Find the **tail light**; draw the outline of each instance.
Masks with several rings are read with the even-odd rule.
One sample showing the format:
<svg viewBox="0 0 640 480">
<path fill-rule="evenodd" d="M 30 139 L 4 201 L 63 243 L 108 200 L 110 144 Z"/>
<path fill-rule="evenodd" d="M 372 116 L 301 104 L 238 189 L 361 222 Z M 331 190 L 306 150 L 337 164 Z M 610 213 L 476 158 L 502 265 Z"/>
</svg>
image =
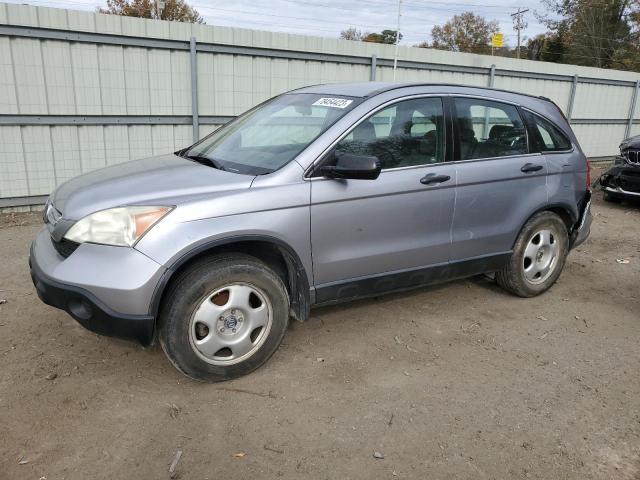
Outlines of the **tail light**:
<svg viewBox="0 0 640 480">
<path fill-rule="evenodd" d="M 586 169 L 586 174 L 587 172 L 586 180 L 586 186 L 588 191 L 591 191 L 591 177 L 590 164 L 589 160 L 585 155 Z"/>
</svg>

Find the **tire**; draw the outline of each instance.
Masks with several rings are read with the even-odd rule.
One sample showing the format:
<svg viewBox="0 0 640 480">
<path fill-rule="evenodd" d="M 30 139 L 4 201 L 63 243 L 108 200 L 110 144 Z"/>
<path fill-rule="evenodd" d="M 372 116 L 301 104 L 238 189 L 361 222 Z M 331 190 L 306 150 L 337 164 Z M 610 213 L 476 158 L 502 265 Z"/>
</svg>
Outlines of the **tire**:
<svg viewBox="0 0 640 480">
<path fill-rule="evenodd" d="M 606 191 L 603 193 L 603 197 L 604 201 L 612 203 L 622 203 L 623 201 L 623 197 L 619 195 Z"/>
<path fill-rule="evenodd" d="M 546 291 L 554 284 L 562 272 L 568 253 L 568 234 L 566 225 L 560 217 L 554 213 L 546 211 L 534 215 L 523 227 L 515 243 L 514 250 L 507 266 L 496 273 L 496 281 L 504 289 L 520 297 L 533 297 Z"/>
<path fill-rule="evenodd" d="M 280 277 L 258 259 L 244 254 L 225 254 L 205 258 L 182 271 L 170 285 L 164 298 L 159 319 L 159 341 L 165 353 L 173 365 L 182 373 L 193 379 L 205 382 L 215 382 L 233 379 L 248 374 L 265 363 L 278 348 L 286 332 L 289 316 L 289 299 L 287 291 Z"/>
</svg>

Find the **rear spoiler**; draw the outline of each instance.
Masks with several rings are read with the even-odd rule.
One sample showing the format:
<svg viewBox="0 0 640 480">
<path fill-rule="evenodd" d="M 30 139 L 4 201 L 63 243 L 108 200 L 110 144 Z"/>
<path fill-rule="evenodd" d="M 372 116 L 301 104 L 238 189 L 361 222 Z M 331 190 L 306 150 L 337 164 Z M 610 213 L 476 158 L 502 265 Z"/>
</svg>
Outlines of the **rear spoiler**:
<svg viewBox="0 0 640 480">
<path fill-rule="evenodd" d="M 547 97 L 543 96 L 538 96 L 538 98 L 539 98 L 550 103 L 556 107 L 556 108 L 567 123 L 570 123 L 568 119 L 562 110 L 554 101 Z"/>
</svg>

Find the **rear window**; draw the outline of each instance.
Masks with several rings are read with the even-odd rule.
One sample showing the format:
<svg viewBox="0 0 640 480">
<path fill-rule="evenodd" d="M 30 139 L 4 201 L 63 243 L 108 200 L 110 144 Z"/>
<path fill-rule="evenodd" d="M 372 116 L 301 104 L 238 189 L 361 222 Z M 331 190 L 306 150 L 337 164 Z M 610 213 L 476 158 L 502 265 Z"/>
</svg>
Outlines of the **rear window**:
<svg viewBox="0 0 640 480">
<path fill-rule="evenodd" d="M 537 150 L 542 152 L 563 151 L 570 150 L 572 146 L 570 141 L 560 129 L 549 121 L 535 114 L 530 113 L 530 117 L 534 132 L 532 133 L 537 144 Z"/>
<path fill-rule="evenodd" d="M 473 98 L 455 98 L 456 132 L 458 139 L 459 151 L 457 156 L 459 160 L 506 157 L 528 153 L 526 129 L 517 108 L 512 105 L 488 100 Z"/>
</svg>

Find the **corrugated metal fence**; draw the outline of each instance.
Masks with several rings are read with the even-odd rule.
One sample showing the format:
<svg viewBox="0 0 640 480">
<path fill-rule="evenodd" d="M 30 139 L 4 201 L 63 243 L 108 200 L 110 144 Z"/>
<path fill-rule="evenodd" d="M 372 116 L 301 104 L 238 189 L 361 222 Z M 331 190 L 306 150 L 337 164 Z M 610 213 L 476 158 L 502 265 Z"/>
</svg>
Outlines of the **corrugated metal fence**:
<svg viewBox="0 0 640 480">
<path fill-rule="evenodd" d="M 88 12 L 0 3 L 0 207 L 38 204 L 58 184 L 80 173 L 131 159 L 173 151 L 187 145 L 252 106 L 279 93 L 305 85 L 341 81 L 392 80 L 393 50 L 391 46 L 268 32 L 112 16 Z M 551 98 L 566 112 L 586 153 L 593 157 L 615 155 L 619 142 L 630 134 L 640 133 L 640 120 L 635 107 L 640 76 L 636 73 L 401 47 L 396 78 L 400 81 L 444 82 L 502 88 Z"/>
</svg>

